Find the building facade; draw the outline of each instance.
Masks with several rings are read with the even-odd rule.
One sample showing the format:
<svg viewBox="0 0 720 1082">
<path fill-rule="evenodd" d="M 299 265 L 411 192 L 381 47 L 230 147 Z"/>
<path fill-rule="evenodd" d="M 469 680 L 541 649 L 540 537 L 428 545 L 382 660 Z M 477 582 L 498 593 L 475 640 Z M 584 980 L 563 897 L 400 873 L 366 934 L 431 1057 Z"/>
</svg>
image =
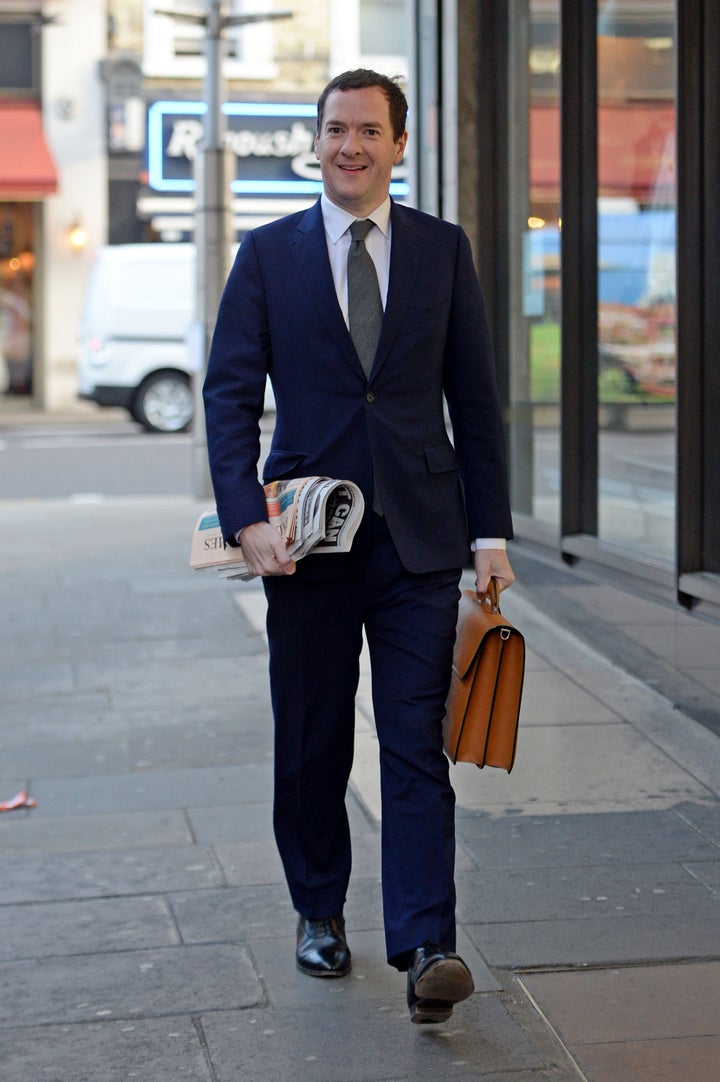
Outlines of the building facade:
<svg viewBox="0 0 720 1082">
<path fill-rule="evenodd" d="M 454 5 L 418 2 L 418 111 L 427 131 L 435 133 L 418 170 L 420 205 L 458 219 L 470 234 L 488 303 L 506 419 L 514 512 L 518 535 L 559 547 L 565 561 L 584 559 L 645 579 L 650 586 L 712 615 L 720 614 L 720 408 L 720 192 L 718 163 L 720 6 L 707 0 L 510 0 L 502 5 L 463 0 Z"/>
<path fill-rule="evenodd" d="M 99 247 L 105 244 L 193 240 L 195 168 L 203 127 L 205 28 L 196 20 L 180 16 L 206 14 L 207 0 L 5 0 L 0 6 L 0 285 L 0 391 L 28 398 L 43 409 L 56 410 L 75 402 L 78 330 L 89 271 Z M 222 11 L 239 17 L 288 12 L 290 17 L 249 23 L 224 32 L 222 71 L 226 102 L 227 143 L 234 170 L 232 209 L 237 240 L 247 228 L 314 201 L 320 185 L 312 151 L 315 101 L 327 78 L 344 68 L 365 65 L 406 76 L 408 29 L 405 0 L 303 0 L 285 5 L 276 0 L 227 0 Z M 405 197 L 408 183 L 399 176 L 395 193 Z"/>
<path fill-rule="evenodd" d="M 105 47 L 105 18 L 103 6 L 76 0 L 42 4 L 19 0 L 0 6 L 0 320 L 0 376 L 5 394 L 29 395 L 39 404 L 51 410 L 63 404 L 73 379 L 78 322 L 67 315 L 79 312 L 92 244 L 102 242 L 107 228 L 107 176 L 101 88 L 96 62 Z"/>
</svg>

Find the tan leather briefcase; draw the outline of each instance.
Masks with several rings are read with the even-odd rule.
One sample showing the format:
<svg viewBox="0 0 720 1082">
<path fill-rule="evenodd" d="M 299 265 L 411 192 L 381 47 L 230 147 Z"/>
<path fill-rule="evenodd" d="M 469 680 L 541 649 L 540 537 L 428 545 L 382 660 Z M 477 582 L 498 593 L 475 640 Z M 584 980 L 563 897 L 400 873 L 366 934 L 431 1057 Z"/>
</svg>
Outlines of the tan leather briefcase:
<svg viewBox="0 0 720 1082">
<path fill-rule="evenodd" d="M 450 688 L 443 725 L 444 747 L 451 761 L 475 763 L 479 767 L 492 766 L 511 771 L 515 759 L 525 663 L 525 644 L 523 635 L 500 613 L 498 583 L 493 578 L 490 585 L 491 600 L 478 602 L 475 591 L 463 590 L 460 600 Z"/>
</svg>

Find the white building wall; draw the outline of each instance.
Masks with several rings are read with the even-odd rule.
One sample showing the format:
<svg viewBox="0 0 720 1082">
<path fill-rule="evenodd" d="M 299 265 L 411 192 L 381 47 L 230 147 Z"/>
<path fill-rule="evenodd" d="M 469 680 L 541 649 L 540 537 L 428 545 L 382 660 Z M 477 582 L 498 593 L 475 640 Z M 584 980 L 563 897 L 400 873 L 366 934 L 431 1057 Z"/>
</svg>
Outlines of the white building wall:
<svg viewBox="0 0 720 1082">
<path fill-rule="evenodd" d="M 42 363 L 38 378 L 38 397 L 46 410 L 59 410 L 75 402 L 78 323 L 90 262 L 107 235 L 107 168 L 104 93 L 99 74 L 99 62 L 106 52 L 106 4 L 97 0 L 67 0 L 45 5 L 45 14 L 58 15 L 58 22 L 43 27 L 43 114 L 46 137 L 59 172 L 58 194 L 45 200 L 42 218 L 42 258 L 39 262 Z M 79 222 L 87 232 L 87 245 L 80 251 L 72 251 L 67 237 L 73 221 Z"/>
</svg>

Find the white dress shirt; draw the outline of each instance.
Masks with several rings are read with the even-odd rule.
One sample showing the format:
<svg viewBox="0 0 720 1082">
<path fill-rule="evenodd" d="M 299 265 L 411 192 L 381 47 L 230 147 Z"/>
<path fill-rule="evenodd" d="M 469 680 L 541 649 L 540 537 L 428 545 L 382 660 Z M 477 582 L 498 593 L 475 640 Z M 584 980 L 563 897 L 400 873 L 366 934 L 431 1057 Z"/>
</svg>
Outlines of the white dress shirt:
<svg viewBox="0 0 720 1082">
<path fill-rule="evenodd" d="M 339 304 L 347 325 L 348 318 L 347 259 L 351 242 L 350 225 L 357 220 L 355 216 L 334 204 L 324 194 L 320 197 L 329 258 Z M 389 277 L 391 234 L 390 212 L 392 202 L 389 197 L 367 217 L 377 227 L 370 230 L 364 243 L 373 261 L 377 273 L 383 309 L 386 305 Z"/>
</svg>

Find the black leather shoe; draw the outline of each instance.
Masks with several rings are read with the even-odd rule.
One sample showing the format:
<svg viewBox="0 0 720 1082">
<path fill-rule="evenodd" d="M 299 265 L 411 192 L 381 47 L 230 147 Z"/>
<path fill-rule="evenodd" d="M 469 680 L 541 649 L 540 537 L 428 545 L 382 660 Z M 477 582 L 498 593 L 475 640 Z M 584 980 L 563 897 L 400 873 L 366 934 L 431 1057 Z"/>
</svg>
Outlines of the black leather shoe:
<svg viewBox="0 0 720 1082">
<path fill-rule="evenodd" d="M 346 976 L 351 971 L 351 956 L 345 937 L 345 925 L 343 917 L 333 917 L 316 920 L 312 920 L 301 916 L 298 921 L 296 959 L 297 968 L 306 975 L 327 978 L 336 978 Z"/>
<path fill-rule="evenodd" d="M 407 1000 L 412 1022 L 421 1024 L 445 1022 L 451 1017 L 454 1005 L 469 997 L 474 990 L 473 978 L 467 966 L 456 953 L 444 950 L 436 944 L 427 941 L 410 956 L 407 976 Z"/>
</svg>

